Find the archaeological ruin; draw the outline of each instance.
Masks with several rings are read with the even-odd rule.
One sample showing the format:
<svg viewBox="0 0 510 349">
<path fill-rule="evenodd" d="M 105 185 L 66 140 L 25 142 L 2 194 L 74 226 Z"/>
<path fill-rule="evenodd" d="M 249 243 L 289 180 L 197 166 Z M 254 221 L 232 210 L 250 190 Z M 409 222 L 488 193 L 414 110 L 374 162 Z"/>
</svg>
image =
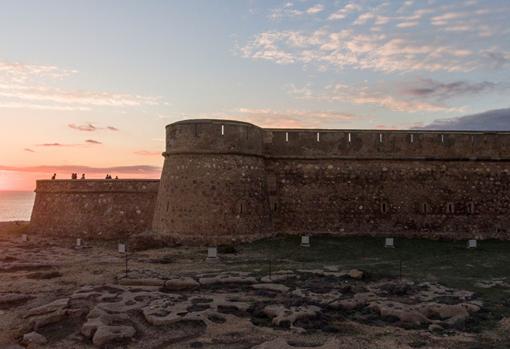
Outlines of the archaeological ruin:
<svg viewBox="0 0 510 349">
<path fill-rule="evenodd" d="M 510 200 L 510 132 L 393 130 L 273 129 L 266 129 L 244 122 L 221 120 L 185 120 L 168 125 L 164 166 L 160 180 L 41 180 L 37 182 L 35 203 L 30 228 L 32 232 L 101 239 L 119 238 L 127 234 L 149 231 L 165 240 L 187 244 L 224 244 L 254 240 L 279 234 L 302 234 L 362 235 L 459 239 L 508 239 Z"/>
</svg>

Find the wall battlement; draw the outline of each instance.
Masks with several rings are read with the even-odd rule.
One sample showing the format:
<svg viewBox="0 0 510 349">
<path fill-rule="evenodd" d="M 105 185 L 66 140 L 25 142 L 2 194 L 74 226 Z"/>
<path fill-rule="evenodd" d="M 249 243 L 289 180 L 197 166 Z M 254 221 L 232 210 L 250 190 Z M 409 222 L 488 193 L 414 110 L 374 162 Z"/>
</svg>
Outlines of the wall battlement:
<svg viewBox="0 0 510 349">
<path fill-rule="evenodd" d="M 376 159 L 459 160 L 510 160 L 510 132 L 443 131 L 408 130 L 310 129 L 263 129 L 249 123 L 223 120 L 186 120 L 167 125 L 167 148 L 165 154 L 215 153 L 255 155 L 273 158 L 285 157 L 292 158 L 315 158 Z"/>
</svg>

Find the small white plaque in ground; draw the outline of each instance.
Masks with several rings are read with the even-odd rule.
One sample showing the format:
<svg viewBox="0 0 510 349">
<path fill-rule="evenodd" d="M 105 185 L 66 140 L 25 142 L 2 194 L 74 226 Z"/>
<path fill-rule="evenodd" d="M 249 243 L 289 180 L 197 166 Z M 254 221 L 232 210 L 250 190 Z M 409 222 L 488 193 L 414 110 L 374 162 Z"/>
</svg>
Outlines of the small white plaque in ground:
<svg viewBox="0 0 510 349">
<path fill-rule="evenodd" d="M 118 252 L 121 253 L 126 253 L 126 244 L 120 243 L 118 245 Z"/>
<path fill-rule="evenodd" d="M 310 247 L 310 237 L 308 236 L 302 236 L 301 239 L 301 246 L 304 247 Z"/>
<path fill-rule="evenodd" d="M 394 238 L 385 238 L 385 243 L 384 247 L 387 248 L 392 248 L 396 247 L 394 245 Z"/>
<path fill-rule="evenodd" d="M 217 248 L 215 247 L 208 247 L 207 261 L 208 260 L 216 260 L 218 258 L 217 253 Z"/>
<path fill-rule="evenodd" d="M 22 234 L 22 241 L 26 242 L 27 240 L 28 242 L 28 238 L 27 234 Z"/>
<path fill-rule="evenodd" d="M 76 247 L 82 247 L 82 240 L 81 238 L 77 238 L 76 241 Z"/>
<path fill-rule="evenodd" d="M 477 240 L 473 239 L 469 240 L 468 239 L 467 248 L 477 248 Z"/>
</svg>

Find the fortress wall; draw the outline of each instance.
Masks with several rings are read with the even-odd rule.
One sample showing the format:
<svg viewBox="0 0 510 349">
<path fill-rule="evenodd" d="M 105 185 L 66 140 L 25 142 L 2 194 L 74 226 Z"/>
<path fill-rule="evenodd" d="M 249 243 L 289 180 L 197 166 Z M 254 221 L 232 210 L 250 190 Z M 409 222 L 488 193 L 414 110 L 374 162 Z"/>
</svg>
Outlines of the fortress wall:
<svg viewBox="0 0 510 349">
<path fill-rule="evenodd" d="M 441 237 L 454 239 L 485 238 L 509 239 L 510 215 L 510 167 L 508 162 L 453 161 L 345 160 L 340 159 L 320 160 L 270 159 L 266 164 L 274 228 L 277 233 L 303 234 L 330 233 L 337 235 L 356 235 L 360 234 L 432 238 Z"/>
<path fill-rule="evenodd" d="M 141 232 L 150 229 L 159 184 L 159 180 L 124 180 L 38 180 L 36 187 L 36 196 L 30 224 L 30 232 L 69 237 L 78 237 L 86 239 L 108 239 L 121 238 L 130 233 Z"/>
<path fill-rule="evenodd" d="M 154 230 L 171 240 L 189 244 L 220 244 L 238 241 L 250 241 L 272 234 L 268 197 L 266 193 L 266 178 L 265 163 L 262 153 L 262 130 L 256 126 L 240 122 L 201 120 L 193 120 L 168 125 L 167 130 L 167 148 L 164 154 L 165 161 L 153 224 Z"/>
<path fill-rule="evenodd" d="M 264 154 L 269 157 L 304 158 L 384 159 L 443 159 L 447 160 L 464 159 L 491 159 L 495 160 L 504 159 L 510 159 L 510 133 L 498 132 L 451 132 L 407 130 L 403 131 L 367 130 L 304 130 L 266 129 L 264 137 Z"/>
<path fill-rule="evenodd" d="M 153 227 L 156 232 L 185 243 L 208 244 L 253 240 L 276 233 L 297 234 L 376 234 L 394 236 L 440 237 L 457 239 L 478 238 L 510 238 L 508 230 L 510 203 L 510 132 L 461 132 L 417 131 L 262 129 L 249 123 L 221 120 L 188 120 L 167 125 L 167 149 Z"/>
</svg>

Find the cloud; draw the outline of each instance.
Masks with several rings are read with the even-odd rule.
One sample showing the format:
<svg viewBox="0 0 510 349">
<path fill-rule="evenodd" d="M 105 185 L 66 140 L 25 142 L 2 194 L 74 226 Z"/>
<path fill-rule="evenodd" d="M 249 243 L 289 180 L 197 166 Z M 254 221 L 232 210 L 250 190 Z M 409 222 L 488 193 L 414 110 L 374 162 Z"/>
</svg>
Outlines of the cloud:
<svg viewBox="0 0 510 349">
<path fill-rule="evenodd" d="M 351 13 L 361 10 L 361 6 L 355 3 L 347 3 L 343 8 L 338 10 L 330 15 L 328 18 L 330 20 L 340 20 L 345 18 Z"/>
<path fill-rule="evenodd" d="M 422 78 L 408 84 L 401 89 L 403 94 L 415 97 L 439 100 L 444 100 L 464 96 L 475 95 L 496 90 L 497 89 L 506 89 L 502 85 L 488 81 L 484 81 L 475 83 L 467 81 L 461 80 L 450 82 L 442 82 L 431 79 L 426 79 Z"/>
<path fill-rule="evenodd" d="M 159 97 L 153 97 L 113 92 L 60 88 L 52 85 L 78 72 L 76 70 L 64 69 L 51 65 L 35 65 L 0 61 L 0 108 L 66 111 L 87 111 L 95 107 L 129 107 L 156 106 L 162 103 Z"/>
<path fill-rule="evenodd" d="M 453 118 L 435 120 L 430 124 L 420 128 L 421 129 L 436 130 L 467 130 L 490 131 L 510 131 L 510 108 L 506 108 L 504 109 L 490 110 L 485 112 Z"/>
<path fill-rule="evenodd" d="M 16 62 L 0 61 L 0 83 L 2 80 L 20 83 L 29 80 L 37 78 L 41 78 L 62 79 L 76 73 L 76 70 L 64 69 L 51 65 L 41 65 L 27 64 Z"/>
<path fill-rule="evenodd" d="M 75 144 L 64 144 L 56 142 L 52 142 L 54 143 L 47 143 L 39 144 L 36 146 L 43 147 L 71 147 L 78 146 Z"/>
<path fill-rule="evenodd" d="M 298 17 L 303 15 L 304 13 L 305 12 L 294 8 L 294 4 L 291 2 L 287 2 L 284 6 L 279 8 L 273 9 L 270 12 L 269 18 L 273 20 L 278 20 L 287 17 Z"/>
<path fill-rule="evenodd" d="M 7 109 L 21 109 L 42 110 L 65 111 L 88 111 L 92 109 L 90 107 L 76 106 L 63 105 L 45 104 L 24 103 L 14 102 L 0 102 L 0 108 Z"/>
<path fill-rule="evenodd" d="M 323 127 L 326 125 L 333 125 L 349 123 L 364 118 L 350 113 L 330 111 L 285 110 L 259 109 L 241 108 L 227 116 L 230 118 L 237 118 L 247 122 L 253 123 L 261 127 L 278 128 L 314 128 Z"/>
<path fill-rule="evenodd" d="M 65 147 L 78 147 L 83 146 L 87 144 L 92 144 L 96 145 L 103 144 L 102 142 L 96 140 L 90 139 L 84 140 L 84 144 L 70 144 L 55 142 L 46 143 L 38 144 L 35 146 L 42 147 L 56 148 Z"/>
<path fill-rule="evenodd" d="M 332 102 L 339 101 L 359 105 L 376 105 L 393 111 L 413 113 L 416 112 L 439 112 L 437 111 L 450 112 L 459 111 L 462 109 L 449 107 L 441 104 L 418 101 L 407 99 L 396 98 L 388 94 L 384 91 L 380 91 L 363 87 L 348 86 L 343 84 L 338 84 L 327 86 L 324 90 L 318 93 L 314 92 L 309 88 L 297 88 L 291 84 L 288 88 L 288 93 L 296 98 L 301 99 L 316 100 Z"/>
<path fill-rule="evenodd" d="M 470 50 L 447 45 L 440 45 L 436 43 L 420 43 L 407 38 L 396 37 L 392 38 L 384 34 L 357 34 L 352 29 L 337 31 L 332 31 L 327 28 L 322 28 L 309 33 L 304 31 L 273 31 L 263 32 L 257 35 L 244 46 L 240 48 L 241 55 L 246 58 L 270 61 L 280 64 L 300 63 L 305 65 L 314 64 L 320 66 L 329 66 L 338 69 L 351 68 L 386 72 L 433 71 L 446 71 L 453 72 L 473 70 L 481 64 Z"/>
<path fill-rule="evenodd" d="M 137 150 L 139 151 L 135 151 L 134 154 L 144 156 L 161 156 L 161 151 L 155 151 L 141 150 Z"/>
<path fill-rule="evenodd" d="M 314 15 L 319 13 L 323 11 L 324 10 L 324 6 L 321 4 L 317 4 L 311 7 L 306 10 L 306 13 L 310 15 Z"/>
<path fill-rule="evenodd" d="M 33 166 L 22 167 L 18 166 L 14 166 L 0 165 L 0 170 L 22 172 L 45 173 L 72 173 L 74 172 L 90 174 L 103 174 L 107 173 L 130 174 L 144 174 L 148 176 L 160 176 L 161 172 L 161 167 L 144 165 L 119 166 L 107 167 L 92 167 L 80 165 L 55 165 Z"/>
<path fill-rule="evenodd" d="M 41 86 L 14 84 L 0 84 L 0 97 L 10 98 L 27 101 L 49 102 L 67 105 L 103 106 L 114 107 L 134 107 L 146 105 L 158 105 L 158 98 L 153 97 L 105 92 L 85 91 L 75 90 L 75 91 L 49 87 L 47 86 Z"/>
<path fill-rule="evenodd" d="M 119 129 L 115 127 L 112 126 L 102 127 L 97 126 L 91 123 L 88 123 L 79 125 L 75 124 L 68 124 L 68 127 L 75 130 L 87 132 L 92 132 L 100 130 L 119 131 Z"/>
<path fill-rule="evenodd" d="M 451 4 L 446 5 L 436 2 L 406 2 L 396 10 L 389 1 L 371 2 L 356 2 L 352 1 L 327 13 L 323 8 L 325 15 L 318 17 L 311 23 L 296 29 L 289 26 L 284 30 L 279 29 L 262 31 L 250 38 L 238 48 L 238 54 L 248 59 L 273 62 L 279 64 L 301 64 L 305 69 L 312 65 L 322 72 L 328 69 L 341 70 L 345 69 L 368 70 L 387 73 L 400 72 L 406 73 L 419 71 L 432 72 L 468 72 L 478 69 L 489 69 L 507 64 L 510 51 L 505 43 L 508 32 L 506 21 L 506 8 L 486 10 L 483 5 Z M 289 2 L 281 10 L 280 14 L 291 13 L 296 19 L 293 23 L 305 21 L 306 10 L 297 10 L 293 3 Z M 490 41 L 483 39 L 490 35 L 494 40 Z M 492 49 L 489 45 L 496 45 Z"/>
</svg>

